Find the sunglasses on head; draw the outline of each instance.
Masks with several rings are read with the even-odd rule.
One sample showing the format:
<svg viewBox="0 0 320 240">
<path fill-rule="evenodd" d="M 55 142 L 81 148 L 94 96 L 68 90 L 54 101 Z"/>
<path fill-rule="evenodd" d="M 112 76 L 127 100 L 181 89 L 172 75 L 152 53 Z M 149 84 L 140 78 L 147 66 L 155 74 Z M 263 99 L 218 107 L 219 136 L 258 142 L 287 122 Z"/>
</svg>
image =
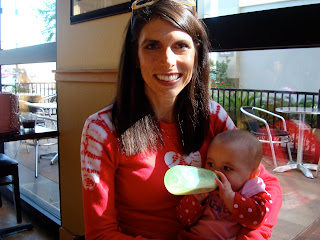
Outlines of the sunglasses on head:
<svg viewBox="0 0 320 240">
<path fill-rule="evenodd" d="M 149 5 L 151 5 L 160 0 L 137 0 L 132 3 L 132 11 L 136 10 L 140 8 L 145 7 Z M 196 8 L 195 10 L 196 4 L 195 0 L 174 0 L 177 2 L 181 4 L 187 5 L 189 6 L 193 6 L 194 8 L 194 12 L 196 15 Z"/>
</svg>

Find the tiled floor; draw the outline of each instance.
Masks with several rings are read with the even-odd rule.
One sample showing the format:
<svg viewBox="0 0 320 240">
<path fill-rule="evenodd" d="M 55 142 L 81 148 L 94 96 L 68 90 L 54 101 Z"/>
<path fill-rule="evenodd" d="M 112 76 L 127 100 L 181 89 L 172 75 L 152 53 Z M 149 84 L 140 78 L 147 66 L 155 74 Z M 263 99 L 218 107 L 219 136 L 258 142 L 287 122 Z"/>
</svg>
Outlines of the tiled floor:
<svg viewBox="0 0 320 240">
<path fill-rule="evenodd" d="M 287 240 L 292 239 L 305 230 L 310 225 L 320 217 L 320 178 L 308 179 L 299 171 L 294 170 L 282 173 L 276 173 L 272 172 L 272 163 L 270 158 L 264 158 L 263 163 L 265 167 L 277 177 L 281 185 L 283 194 L 283 202 L 281 210 L 280 209 L 278 224 L 274 227 L 274 231 L 271 240 Z M 285 162 L 280 160 L 280 164 L 285 164 Z"/>
<path fill-rule="evenodd" d="M 278 224 L 274 227 L 274 231 L 271 240 L 288 240 L 293 239 L 306 229 L 320 217 L 320 178 L 308 179 L 300 172 L 295 170 L 283 173 L 273 173 L 272 171 L 273 167 L 271 159 L 268 157 L 264 157 L 263 162 L 267 170 L 271 172 L 277 177 L 281 184 L 283 195 L 283 204 L 279 216 Z M 45 171 L 40 169 L 40 175 L 38 179 L 34 179 L 34 172 L 26 167 L 25 168 L 21 167 L 20 173 L 23 180 L 22 185 L 26 190 L 43 196 L 38 196 L 58 209 L 58 184 L 48 178 L 41 176 Z M 4 238 L 4 240 L 17 239 L 28 239 L 51 240 L 54 238 L 43 233 L 44 229 L 35 228 L 34 230 L 10 236 Z M 14 211 L 11 205 L 5 205 L 0 210 L 0 229 L 6 221 L 6 218 L 11 218 L 12 223 L 14 223 L 15 219 Z M 43 167 L 55 167 L 49 165 L 48 160 L 43 160 L 39 163 L 44 163 Z M 284 160 L 278 159 L 279 165 L 287 163 Z M 28 172 L 29 176 L 24 176 Z M 309 239 L 307 238 L 298 238 L 301 239 Z M 7 208 L 10 210 L 3 210 Z M 48 168 L 52 170 L 54 168 Z"/>
</svg>

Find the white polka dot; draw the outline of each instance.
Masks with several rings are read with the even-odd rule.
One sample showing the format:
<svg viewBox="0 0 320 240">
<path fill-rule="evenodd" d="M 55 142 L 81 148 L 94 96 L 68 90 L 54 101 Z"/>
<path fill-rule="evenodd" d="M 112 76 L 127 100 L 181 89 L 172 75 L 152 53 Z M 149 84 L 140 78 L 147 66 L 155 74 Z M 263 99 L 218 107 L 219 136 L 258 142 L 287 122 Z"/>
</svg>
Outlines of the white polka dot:
<svg viewBox="0 0 320 240">
<path fill-rule="evenodd" d="M 263 212 L 261 212 L 261 216 L 264 216 L 265 213 Z"/>
<path fill-rule="evenodd" d="M 195 203 L 196 202 L 192 201 L 192 205 L 195 205 Z"/>
<path fill-rule="evenodd" d="M 265 223 L 267 220 L 268 219 L 265 219 Z"/>
<path fill-rule="evenodd" d="M 261 205 L 264 206 L 266 204 L 263 202 L 261 202 Z"/>
<path fill-rule="evenodd" d="M 238 204 L 234 204 L 234 208 L 238 208 Z"/>
<path fill-rule="evenodd" d="M 269 210 L 269 208 L 266 208 L 267 213 Z"/>
<path fill-rule="evenodd" d="M 187 209 L 184 211 L 187 213 L 190 211 Z"/>
<path fill-rule="evenodd" d="M 256 224 L 259 222 L 255 221 L 253 223 L 254 225 L 258 225 Z"/>
<path fill-rule="evenodd" d="M 246 201 L 246 199 L 242 197 L 241 199 L 244 201 Z"/>
<path fill-rule="evenodd" d="M 258 203 L 259 202 L 255 201 L 255 204 L 258 205 Z"/>
<path fill-rule="evenodd" d="M 241 214 L 240 213 L 239 218 L 243 219 L 241 218 L 243 218 L 245 217 Z"/>
<path fill-rule="evenodd" d="M 274 202 L 271 200 L 268 201 L 272 204 Z"/>
<path fill-rule="evenodd" d="M 248 212 L 252 212 L 253 211 L 252 208 L 248 208 Z"/>
</svg>

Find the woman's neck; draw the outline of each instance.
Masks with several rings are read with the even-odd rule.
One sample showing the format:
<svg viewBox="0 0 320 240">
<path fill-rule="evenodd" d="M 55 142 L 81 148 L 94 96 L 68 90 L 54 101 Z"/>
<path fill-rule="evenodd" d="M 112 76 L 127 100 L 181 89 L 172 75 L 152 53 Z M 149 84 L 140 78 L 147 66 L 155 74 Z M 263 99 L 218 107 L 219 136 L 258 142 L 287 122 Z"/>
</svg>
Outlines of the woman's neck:
<svg viewBox="0 0 320 240">
<path fill-rule="evenodd" d="M 151 99 L 151 103 L 153 107 L 153 109 L 158 120 L 167 123 L 171 123 L 175 122 L 174 111 L 174 103 L 176 102 L 172 101 L 163 99 L 162 100 L 161 102 L 157 101 L 152 101 Z"/>
</svg>

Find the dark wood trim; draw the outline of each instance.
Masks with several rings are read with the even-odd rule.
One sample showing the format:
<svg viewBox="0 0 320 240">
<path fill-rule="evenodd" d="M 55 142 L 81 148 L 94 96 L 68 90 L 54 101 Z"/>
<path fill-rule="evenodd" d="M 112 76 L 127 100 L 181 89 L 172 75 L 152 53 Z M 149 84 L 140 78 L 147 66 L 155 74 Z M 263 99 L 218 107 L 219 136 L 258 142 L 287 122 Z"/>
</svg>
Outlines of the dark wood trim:
<svg viewBox="0 0 320 240">
<path fill-rule="evenodd" d="M 70 24 L 80 23 L 83 22 L 87 21 L 115 15 L 130 12 L 131 10 L 131 2 L 129 1 L 125 3 L 123 3 L 108 7 L 91 11 L 77 15 L 73 15 L 73 0 L 70 0 Z"/>
</svg>

